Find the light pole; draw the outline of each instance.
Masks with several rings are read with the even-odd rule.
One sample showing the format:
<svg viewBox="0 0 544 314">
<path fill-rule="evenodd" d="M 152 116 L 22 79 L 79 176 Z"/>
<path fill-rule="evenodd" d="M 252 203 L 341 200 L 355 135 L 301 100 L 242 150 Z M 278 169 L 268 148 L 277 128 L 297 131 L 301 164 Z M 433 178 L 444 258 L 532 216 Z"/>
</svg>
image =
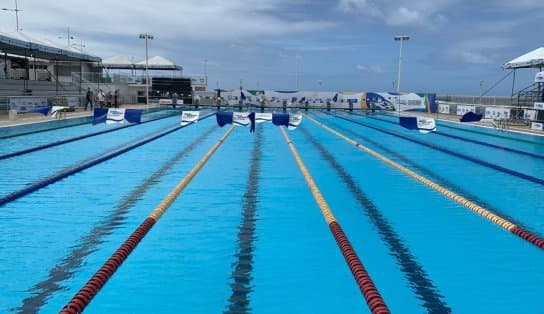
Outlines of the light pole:
<svg viewBox="0 0 544 314">
<path fill-rule="evenodd" d="M 148 90 L 149 86 L 149 82 L 148 63 L 148 40 L 153 40 L 153 35 L 151 34 L 145 33 L 141 33 L 139 36 L 140 39 L 145 39 L 145 56 L 146 64 L 145 68 L 146 78 L 146 83 L 145 87 L 146 91 L 146 107 L 149 103 L 149 92 Z"/>
<path fill-rule="evenodd" d="M 403 45 L 403 41 L 405 41 L 409 40 L 409 36 L 403 35 L 401 36 L 396 36 L 394 37 L 395 41 L 400 41 L 400 45 L 399 60 L 398 68 L 397 87 L 397 93 L 400 93 L 401 77 L 401 71 L 402 57 Z"/>
<path fill-rule="evenodd" d="M 483 89 L 483 85 L 484 81 L 482 80 L 480 80 L 480 104 L 482 104 Z"/>
<path fill-rule="evenodd" d="M 401 75 L 402 53 L 403 45 L 403 41 L 405 41 L 409 40 L 409 36 L 405 35 L 398 35 L 400 36 L 395 36 L 394 39 L 396 41 L 400 41 L 400 46 L 399 59 L 398 68 L 397 87 L 397 92 L 399 99 L 398 103 L 397 104 L 399 113 L 400 115 L 400 95 Z"/>
<path fill-rule="evenodd" d="M 67 47 L 69 48 L 71 45 L 70 40 L 73 39 L 74 39 L 74 37 L 70 35 L 70 29 L 68 26 L 67 31 L 67 38 L 66 36 L 67 42 Z M 57 37 L 60 39 L 64 39 L 64 37 L 62 36 Z"/>
<path fill-rule="evenodd" d="M 16 18 L 16 31 L 18 32 L 23 29 L 19 29 L 18 14 L 19 11 L 23 11 L 19 9 L 18 10 L 18 5 L 17 0 L 15 0 L 15 9 L 3 8 L 1 9 L 5 11 L 10 11 L 15 12 Z"/>
</svg>

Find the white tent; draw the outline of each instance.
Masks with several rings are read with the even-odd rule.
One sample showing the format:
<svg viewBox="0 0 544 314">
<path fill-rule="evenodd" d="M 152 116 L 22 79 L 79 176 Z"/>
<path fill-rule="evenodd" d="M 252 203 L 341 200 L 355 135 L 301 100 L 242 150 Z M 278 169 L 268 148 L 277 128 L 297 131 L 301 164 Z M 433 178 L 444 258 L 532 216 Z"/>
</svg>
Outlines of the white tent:
<svg viewBox="0 0 544 314">
<path fill-rule="evenodd" d="M 534 50 L 516 58 L 506 63 L 502 67 L 505 69 L 530 68 L 540 68 L 544 67 L 544 47 L 541 47 Z"/>
<path fill-rule="evenodd" d="M 133 63 L 128 57 L 120 55 L 119 55 L 106 59 L 105 58 L 102 62 L 103 66 L 107 68 L 120 68 L 124 69 L 133 67 Z"/>
<path fill-rule="evenodd" d="M 147 64 L 148 62 L 148 68 L 151 70 L 181 70 L 182 67 L 163 57 L 159 56 L 154 56 L 156 57 L 149 58 Z M 139 68 L 144 67 L 145 67 L 146 63 L 146 61 L 144 60 L 137 63 L 136 64 Z"/>
</svg>

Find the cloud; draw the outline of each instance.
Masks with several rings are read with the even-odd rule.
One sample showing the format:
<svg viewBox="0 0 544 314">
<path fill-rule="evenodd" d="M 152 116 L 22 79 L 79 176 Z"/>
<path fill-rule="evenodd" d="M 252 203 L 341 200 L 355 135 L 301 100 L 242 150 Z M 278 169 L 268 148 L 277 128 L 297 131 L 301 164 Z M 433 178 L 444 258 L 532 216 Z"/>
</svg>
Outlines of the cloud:
<svg viewBox="0 0 544 314">
<path fill-rule="evenodd" d="M 60 0 L 56 1 L 37 1 L 31 5 L 27 4 L 20 19 L 25 30 L 58 30 L 70 27 L 81 33 L 92 33 L 104 35 L 115 34 L 129 36 L 143 32 L 155 33 L 156 38 L 187 38 L 205 40 L 220 40 L 252 38 L 263 36 L 279 36 L 287 34 L 312 32 L 334 27 L 334 23 L 311 16 L 302 16 L 295 20 L 276 12 L 288 10 L 301 4 L 305 1 L 268 0 L 257 1 L 241 0 L 222 1 L 218 0 L 199 0 L 198 4 L 188 1 L 167 0 L 157 1 L 140 0 L 126 1 L 113 1 L 99 0 L 74 3 L 70 0 Z"/>
<path fill-rule="evenodd" d="M 393 26 L 415 26 L 431 28 L 435 28 L 441 25 L 447 20 L 446 16 L 446 12 L 460 0 L 422 0 L 418 1 L 406 0 L 386 0 L 380 1 L 354 0 L 339 0 L 337 7 L 339 11 L 359 15 L 363 15 L 371 20 Z"/>
<path fill-rule="evenodd" d="M 365 72 L 379 74 L 383 73 L 383 70 L 380 65 L 373 65 L 369 67 L 360 64 L 356 64 L 356 69 L 362 72 Z"/>
</svg>

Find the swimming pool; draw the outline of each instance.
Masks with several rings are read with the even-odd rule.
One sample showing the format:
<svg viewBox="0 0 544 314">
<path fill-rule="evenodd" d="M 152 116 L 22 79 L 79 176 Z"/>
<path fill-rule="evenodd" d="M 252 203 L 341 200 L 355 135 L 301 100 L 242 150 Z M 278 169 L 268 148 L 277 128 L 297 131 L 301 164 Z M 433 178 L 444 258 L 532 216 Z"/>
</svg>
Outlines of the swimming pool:
<svg viewBox="0 0 544 314">
<path fill-rule="evenodd" d="M 543 179 L 544 138 L 469 127 L 444 122 L 437 124 L 440 132 L 532 153 L 534 157 L 432 133 L 424 135 L 400 128 L 391 117 L 383 115 L 362 116 L 354 114 L 310 112 L 298 129 L 287 134 L 392 313 L 477 313 L 537 313 L 542 308 L 539 299 L 544 282 L 544 251 L 369 154 L 311 121 L 324 124 L 389 159 L 543 238 L 544 230 L 543 184 L 462 158 L 459 153 L 537 179 Z M 237 126 L 85 309 L 85 313 L 154 313 L 177 312 L 206 313 L 349 313 L 370 312 L 280 129 L 270 124 L 258 124 L 255 134 Z M 59 312 L 126 239 L 229 129 L 217 127 L 213 116 L 132 149 L 1 205 L 0 271 L 2 275 L 0 303 L 2 312 Z M 181 117 L 175 116 L 2 160 L 1 198 L 28 186 L 176 127 Z M 2 140 L 2 155 L 61 139 L 92 133 L 112 126 L 85 125 Z M 441 151 L 437 146 L 456 152 L 458 156 Z"/>
</svg>

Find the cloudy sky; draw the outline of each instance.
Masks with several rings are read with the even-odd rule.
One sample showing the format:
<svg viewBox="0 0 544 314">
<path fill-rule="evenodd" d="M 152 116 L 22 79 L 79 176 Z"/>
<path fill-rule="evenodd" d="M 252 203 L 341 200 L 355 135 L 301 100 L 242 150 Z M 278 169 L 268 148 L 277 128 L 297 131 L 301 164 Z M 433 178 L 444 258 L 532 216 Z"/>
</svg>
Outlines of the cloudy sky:
<svg viewBox="0 0 544 314">
<path fill-rule="evenodd" d="M 210 88 L 236 88 L 242 79 L 245 88 L 293 90 L 297 85 L 297 62 L 299 66 L 299 89 L 384 91 L 393 90 L 398 71 L 399 43 L 393 40 L 394 35 L 410 35 L 403 47 L 401 91 L 430 91 L 442 94 L 479 94 L 482 79 L 484 91 L 509 73 L 501 69 L 502 64 L 524 53 L 544 45 L 543 36 L 544 0 L 490 0 L 476 1 L 454 0 L 193 0 L 108 0 L 81 1 L 77 0 L 18 0 L 20 28 L 25 32 L 43 38 L 54 39 L 66 35 L 68 27 L 76 42 L 83 42 L 87 49 L 104 59 L 121 53 L 138 61 L 145 59 L 144 43 L 137 35 L 143 31 L 155 35 L 149 46 L 149 56 L 161 55 L 183 66 L 185 75 L 202 74 L 206 63 Z M 0 11 L 0 31 L 12 31 L 16 28 L 14 12 Z M 524 69 L 516 74 L 516 89 L 529 85 L 536 71 Z M 490 91 L 490 95 L 509 95 L 513 83 L 510 76 Z M 0 7 L 14 8 L 14 0 L 0 0 Z"/>
</svg>

